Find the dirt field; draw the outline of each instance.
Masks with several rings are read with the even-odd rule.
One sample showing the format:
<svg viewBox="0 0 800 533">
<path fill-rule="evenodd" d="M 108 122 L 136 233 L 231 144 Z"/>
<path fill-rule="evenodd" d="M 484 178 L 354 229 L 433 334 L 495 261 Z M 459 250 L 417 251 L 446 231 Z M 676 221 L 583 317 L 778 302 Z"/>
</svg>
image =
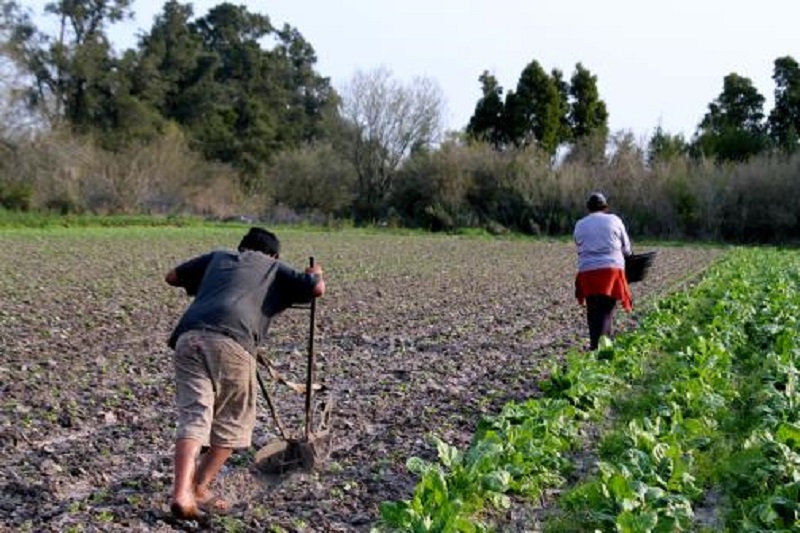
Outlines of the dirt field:
<svg viewBox="0 0 800 533">
<path fill-rule="evenodd" d="M 413 455 L 433 460 L 435 452 L 428 437 L 433 433 L 458 446 L 466 445 L 481 414 L 496 411 L 504 402 L 536 394 L 536 381 L 566 350 L 586 345 L 582 311 L 573 300 L 574 252 L 572 243 L 426 236 L 392 236 L 352 232 L 325 233 L 281 231 L 285 261 L 302 268 L 313 254 L 326 270 L 329 292 L 318 303 L 316 346 L 320 363 L 319 377 L 335 389 L 333 454 L 322 471 L 269 479 L 250 469 L 254 449 L 236 455 L 224 470 L 218 491 L 234 503 L 233 513 L 213 523 L 211 529 L 257 531 L 367 531 L 377 521 L 380 501 L 408 498 L 416 481 L 405 470 L 405 460 Z M 7 230 L 0 232 L 0 519 L 0 531 L 195 531 L 200 525 L 175 523 L 168 515 L 174 424 L 172 361 L 165 340 L 189 299 L 163 282 L 165 272 L 181 260 L 214 247 L 235 247 L 244 229 L 163 229 Z M 666 291 L 678 289 L 722 253 L 719 249 L 640 246 L 639 251 L 658 249 L 660 254 L 648 280 L 633 286 L 635 304 L 640 311 Z M 308 311 L 291 310 L 276 320 L 265 353 L 296 382 L 304 378 Z M 278 407 L 290 426 L 301 427 L 302 400 L 278 388 Z M 273 426 L 264 403 L 260 403 L 254 450 L 275 436 Z M 618 316 L 617 328 L 635 327 L 636 312 Z"/>
</svg>

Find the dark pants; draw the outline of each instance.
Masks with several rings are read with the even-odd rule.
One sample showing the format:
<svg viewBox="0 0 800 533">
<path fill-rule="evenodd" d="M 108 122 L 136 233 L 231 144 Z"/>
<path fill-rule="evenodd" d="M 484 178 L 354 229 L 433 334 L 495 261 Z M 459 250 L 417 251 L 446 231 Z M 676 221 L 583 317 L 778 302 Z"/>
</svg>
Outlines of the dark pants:
<svg viewBox="0 0 800 533">
<path fill-rule="evenodd" d="M 587 318 L 589 330 L 590 344 L 590 350 L 597 349 L 600 337 L 604 335 L 612 338 L 612 327 L 614 310 L 616 305 L 616 299 L 603 295 L 594 295 L 586 297 Z"/>
</svg>

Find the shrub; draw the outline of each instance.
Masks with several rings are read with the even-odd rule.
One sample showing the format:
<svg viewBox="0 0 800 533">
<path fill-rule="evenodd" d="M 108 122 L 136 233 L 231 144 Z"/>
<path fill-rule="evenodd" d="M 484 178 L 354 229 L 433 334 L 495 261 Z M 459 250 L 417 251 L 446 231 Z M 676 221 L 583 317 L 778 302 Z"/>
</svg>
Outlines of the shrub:
<svg viewBox="0 0 800 533">
<path fill-rule="evenodd" d="M 311 213 L 316 212 L 325 215 L 346 213 L 353 202 L 353 190 L 356 179 L 354 167 L 347 161 L 329 144 L 310 144 L 278 154 L 268 171 L 267 184 L 272 193 L 274 203 L 301 212 Z"/>
</svg>

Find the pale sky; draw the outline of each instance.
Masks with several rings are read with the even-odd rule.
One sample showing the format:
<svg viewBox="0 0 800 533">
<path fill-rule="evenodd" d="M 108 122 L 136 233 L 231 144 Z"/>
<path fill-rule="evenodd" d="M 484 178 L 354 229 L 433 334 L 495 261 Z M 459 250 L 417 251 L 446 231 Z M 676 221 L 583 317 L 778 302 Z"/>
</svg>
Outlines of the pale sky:
<svg viewBox="0 0 800 533">
<path fill-rule="evenodd" d="M 522 69 L 535 58 L 547 72 L 558 67 L 568 80 L 579 61 L 597 77 L 600 95 L 608 106 L 610 131 L 631 130 L 639 139 L 650 134 L 658 124 L 671 133 L 682 133 L 689 139 L 711 103 L 721 92 L 724 77 L 732 71 L 749 78 L 766 100 L 764 111 L 768 115 L 773 103 L 774 84 L 771 78 L 774 59 L 788 54 L 800 62 L 800 0 L 548 0 L 231 0 L 233 4 L 246 6 L 249 11 L 268 15 L 275 27 L 287 23 L 297 28 L 318 54 L 317 73 L 330 78 L 334 87 L 341 90 L 355 71 L 386 67 L 403 83 L 421 75 L 436 80 L 447 102 L 447 129 L 462 129 L 467 123 L 481 94 L 478 78 L 485 69 L 493 73 L 505 90 L 514 89 Z M 133 47 L 135 33 L 148 30 L 164 2 L 153 0 L 133 0 L 136 21 L 111 27 L 110 35 L 119 48 Z M 204 16 L 219 0 L 194 0 L 194 16 Z"/>
</svg>

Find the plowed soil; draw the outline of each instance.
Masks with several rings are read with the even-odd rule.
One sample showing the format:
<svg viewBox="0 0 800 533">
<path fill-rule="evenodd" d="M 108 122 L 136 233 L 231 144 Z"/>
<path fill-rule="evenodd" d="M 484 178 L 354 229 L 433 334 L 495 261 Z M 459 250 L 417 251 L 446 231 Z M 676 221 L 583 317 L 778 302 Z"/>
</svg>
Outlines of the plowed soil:
<svg viewBox="0 0 800 533">
<path fill-rule="evenodd" d="M 581 349 L 586 345 L 583 311 L 573 299 L 574 246 L 569 242 L 344 232 L 281 231 L 285 261 L 301 269 L 313 254 L 325 269 L 329 292 L 318 302 L 316 342 L 319 378 L 335 391 L 331 457 L 315 472 L 266 477 L 251 467 L 254 451 L 276 437 L 273 423 L 262 401 L 253 449 L 237 453 L 222 472 L 216 490 L 234 504 L 231 514 L 203 523 L 173 521 L 168 510 L 175 419 L 171 352 L 164 342 L 190 299 L 162 281 L 166 271 L 182 260 L 216 247 L 234 248 L 244 228 L 70 229 L 54 230 L 5 230 L 0 233 L 0 484 L 0 531 L 367 531 L 378 521 L 380 501 L 409 498 L 416 481 L 404 468 L 408 457 L 436 458 L 431 434 L 463 448 L 482 414 L 495 412 L 507 401 L 536 395 L 536 383 L 569 349 Z M 635 328 L 637 317 L 663 294 L 683 288 L 724 251 L 718 248 L 642 246 L 660 252 L 647 280 L 633 285 L 635 311 L 617 314 L 617 331 Z M 292 308 L 276 320 L 264 353 L 289 380 L 304 381 L 309 312 Z M 287 426 L 302 428 L 302 397 L 268 380 Z"/>
</svg>

